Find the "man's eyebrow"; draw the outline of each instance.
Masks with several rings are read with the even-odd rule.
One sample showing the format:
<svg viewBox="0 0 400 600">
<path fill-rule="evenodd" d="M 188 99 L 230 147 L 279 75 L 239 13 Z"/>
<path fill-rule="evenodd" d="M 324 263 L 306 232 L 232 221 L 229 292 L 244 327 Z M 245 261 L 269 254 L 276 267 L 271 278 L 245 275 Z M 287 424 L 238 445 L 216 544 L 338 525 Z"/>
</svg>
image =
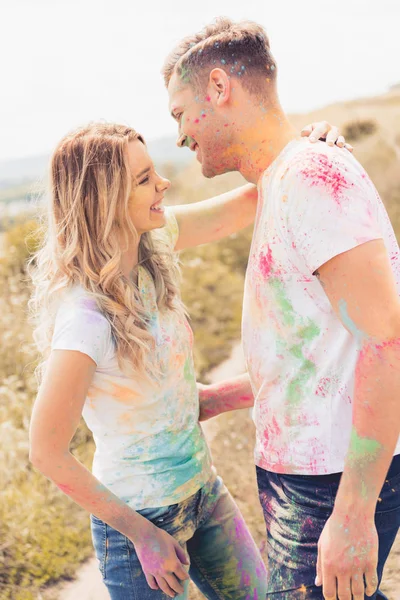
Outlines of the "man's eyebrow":
<svg viewBox="0 0 400 600">
<path fill-rule="evenodd" d="M 148 173 L 151 169 L 151 167 L 147 167 L 144 169 L 134 177 L 136 177 L 136 179 L 140 179 L 144 174 Z"/>
</svg>

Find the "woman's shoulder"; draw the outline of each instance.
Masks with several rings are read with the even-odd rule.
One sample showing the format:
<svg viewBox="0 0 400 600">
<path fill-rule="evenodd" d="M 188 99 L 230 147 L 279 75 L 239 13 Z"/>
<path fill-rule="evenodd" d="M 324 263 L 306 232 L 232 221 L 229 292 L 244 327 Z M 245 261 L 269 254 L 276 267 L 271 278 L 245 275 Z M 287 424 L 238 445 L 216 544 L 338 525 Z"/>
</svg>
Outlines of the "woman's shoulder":
<svg viewBox="0 0 400 600">
<path fill-rule="evenodd" d="M 95 326 L 100 330 L 111 331 L 111 326 L 108 320 L 98 306 L 95 297 L 88 292 L 80 285 L 75 285 L 65 289 L 60 298 L 56 316 L 56 320 L 66 320 L 75 322 L 78 326 L 81 325 L 87 328 Z"/>
<path fill-rule="evenodd" d="M 56 316 L 52 344 L 52 349 L 78 350 L 87 354 L 98 364 L 102 358 L 108 355 L 113 349 L 111 326 L 108 320 L 100 310 L 94 297 L 78 285 L 65 290 L 61 296 Z"/>
</svg>

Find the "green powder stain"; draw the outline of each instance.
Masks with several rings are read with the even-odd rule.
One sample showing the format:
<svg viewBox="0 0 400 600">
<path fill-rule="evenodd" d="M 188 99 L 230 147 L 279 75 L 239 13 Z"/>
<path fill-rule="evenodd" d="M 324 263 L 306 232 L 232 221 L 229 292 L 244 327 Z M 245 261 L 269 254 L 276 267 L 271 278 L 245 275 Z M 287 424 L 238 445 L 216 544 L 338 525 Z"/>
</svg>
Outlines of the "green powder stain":
<svg viewBox="0 0 400 600">
<path fill-rule="evenodd" d="M 308 323 L 299 328 L 297 332 L 299 342 L 293 345 L 289 348 L 285 345 L 285 350 L 301 362 L 298 374 L 289 382 L 287 390 L 287 399 L 290 404 L 294 405 L 300 402 L 304 395 L 306 386 L 310 380 L 316 373 L 316 366 L 304 354 L 304 347 L 305 343 L 309 343 L 320 334 L 320 329 L 317 324 L 308 319 Z M 272 277 L 268 280 L 275 293 L 276 301 L 282 313 L 282 317 L 285 325 L 289 327 L 294 327 L 299 317 L 296 313 L 290 300 L 287 298 L 283 284 L 280 279 L 276 277 Z"/>
<path fill-rule="evenodd" d="M 293 326 L 295 323 L 295 313 L 292 305 L 290 301 L 286 296 L 283 284 L 279 279 L 274 277 L 269 280 L 269 283 L 275 292 L 276 300 L 279 307 L 282 312 L 283 318 L 285 325 Z"/>
<path fill-rule="evenodd" d="M 352 464 L 363 464 L 375 460 L 382 446 L 378 441 L 371 438 L 363 437 L 359 436 L 353 426 L 350 441 L 348 457 Z"/>
<path fill-rule="evenodd" d="M 190 81 L 190 72 L 188 68 L 184 66 L 182 66 L 181 69 L 180 78 L 181 76 L 181 81 L 186 84 L 188 84 Z"/>
<path fill-rule="evenodd" d="M 301 331 L 300 329 L 299 335 L 303 340 L 307 341 L 311 341 L 316 337 L 318 336 L 320 332 L 320 328 L 314 322 L 310 322 L 310 324 L 302 329 Z"/>
</svg>

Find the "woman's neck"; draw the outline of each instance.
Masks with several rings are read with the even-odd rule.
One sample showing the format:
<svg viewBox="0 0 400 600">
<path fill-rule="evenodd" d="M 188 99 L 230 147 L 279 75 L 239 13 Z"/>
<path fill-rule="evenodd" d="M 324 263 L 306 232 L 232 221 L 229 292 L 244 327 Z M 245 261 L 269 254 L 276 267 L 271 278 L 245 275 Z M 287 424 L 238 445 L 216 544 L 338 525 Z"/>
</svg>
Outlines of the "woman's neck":
<svg viewBox="0 0 400 600">
<path fill-rule="evenodd" d="M 134 270 L 137 266 L 139 261 L 139 246 L 137 245 L 134 247 L 130 247 L 127 251 L 122 254 L 121 261 L 121 270 L 125 277 L 130 278 L 132 275 Z"/>
</svg>

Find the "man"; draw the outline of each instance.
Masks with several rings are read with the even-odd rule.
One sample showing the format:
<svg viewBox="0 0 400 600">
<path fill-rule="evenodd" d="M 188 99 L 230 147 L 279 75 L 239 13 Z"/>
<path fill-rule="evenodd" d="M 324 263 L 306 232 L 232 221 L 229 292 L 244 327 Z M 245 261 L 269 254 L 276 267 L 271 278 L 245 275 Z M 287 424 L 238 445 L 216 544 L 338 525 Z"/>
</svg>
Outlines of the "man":
<svg viewBox="0 0 400 600">
<path fill-rule="evenodd" d="M 347 151 L 319 143 L 311 146 L 299 138 L 278 102 L 277 69 L 265 31 L 257 24 L 219 19 L 198 34 L 184 39 L 169 56 L 163 69 L 173 115 L 179 125 L 179 146 L 188 145 L 195 151 L 206 178 L 237 170 L 260 190 L 256 220 L 246 279 L 243 318 L 243 343 L 252 388 L 246 376 L 208 388 L 202 393 L 203 416 L 252 404 L 251 391 L 255 396 L 256 460 L 259 494 L 267 527 L 269 567 L 269 594 L 270 599 L 320 598 L 341 600 L 386 597 L 376 590 L 386 561 L 400 524 L 400 302 L 400 265 L 396 238 L 380 198 L 364 170 Z"/>
</svg>

